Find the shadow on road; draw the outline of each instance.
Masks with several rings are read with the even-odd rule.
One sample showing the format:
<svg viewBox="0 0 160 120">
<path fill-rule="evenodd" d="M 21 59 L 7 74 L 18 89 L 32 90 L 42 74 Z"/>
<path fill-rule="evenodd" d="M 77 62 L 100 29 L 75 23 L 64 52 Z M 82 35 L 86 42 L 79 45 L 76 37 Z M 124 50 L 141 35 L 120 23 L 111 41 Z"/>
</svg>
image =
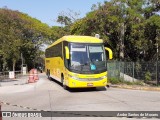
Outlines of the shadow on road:
<svg viewBox="0 0 160 120">
<path fill-rule="evenodd" d="M 52 78 L 48 79 L 53 82 L 54 82 L 60 86 L 63 86 L 61 85 L 63 84 L 58 81 Z"/>
<path fill-rule="evenodd" d="M 72 93 L 77 92 L 94 92 L 100 91 L 104 91 L 108 90 L 104 87 L 96 87 L 98 88 L 92 87 L 94 88 L 69 88 L 66 90 Z M 56 83 L 57 84 L 62 87 L 62 83 L 61 83 L 58 81 L 52 78 L 50 78 L 50 81 L 52 81 Z"/>
<path fill-rule="evenodd" d="M 100 91 L 104 91 L 108 90 L 104 87 L 100 87 L 96 88 L 95 87 L 93 88 L 72 88 L 71 90 L 71 87 L 68 91 L 72 93 L 77 92 L 95 92 Z"/>
</svg>

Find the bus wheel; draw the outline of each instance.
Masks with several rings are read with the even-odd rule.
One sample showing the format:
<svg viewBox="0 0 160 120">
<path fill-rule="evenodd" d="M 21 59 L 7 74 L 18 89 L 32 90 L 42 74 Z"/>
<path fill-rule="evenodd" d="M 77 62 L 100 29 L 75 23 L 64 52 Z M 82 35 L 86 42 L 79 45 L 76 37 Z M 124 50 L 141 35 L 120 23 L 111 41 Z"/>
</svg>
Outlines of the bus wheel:
<svg viewBox="0 0 160 120">
<path fill-rule="evenodd" d="M 65 85 L 64 81 L 64 77 L 62 76 L 61 76 L 61 80 L 63 88 L 66 90 L 69 88 Z"/>
</svg>

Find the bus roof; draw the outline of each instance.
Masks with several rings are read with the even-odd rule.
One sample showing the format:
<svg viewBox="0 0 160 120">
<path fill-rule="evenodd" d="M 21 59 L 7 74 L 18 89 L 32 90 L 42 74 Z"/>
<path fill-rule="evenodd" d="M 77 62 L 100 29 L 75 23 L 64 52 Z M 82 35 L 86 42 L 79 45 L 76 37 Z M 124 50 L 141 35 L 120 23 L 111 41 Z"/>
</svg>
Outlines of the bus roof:
<svg viewBox="0 0 160 120">
<path fill-rule="evenodd" d="M 71 35 L 67 36 L 64 36 L 56 41 L 48 47 L 48 48 L 59 43 L 63 41 L 73 42 L 78 43 L 103 43 L 103 40 L 101 39 L 95 38 L 97 37 L 85 36 L 80 36 Z"/>
</svg>

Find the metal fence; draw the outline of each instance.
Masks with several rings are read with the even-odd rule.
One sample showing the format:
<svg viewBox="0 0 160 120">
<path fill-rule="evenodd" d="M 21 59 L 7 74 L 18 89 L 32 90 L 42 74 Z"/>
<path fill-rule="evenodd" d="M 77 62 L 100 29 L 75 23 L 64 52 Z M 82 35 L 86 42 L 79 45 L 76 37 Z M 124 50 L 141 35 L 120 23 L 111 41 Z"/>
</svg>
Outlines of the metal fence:
<svg viewBox="0 0 160 120">
<path fill-rule="evenodd" d="M 109 61 L 107 65 L 108 71 L 108 79 L 116 78 L 117 79 L 122 79 L 126 81 L 132 81 L 130 82 L 137 81 L 142 81 L 149 84 L 156 84 L 156 85 L 160 83 L 160 62 L 125 62 L 113 61 Z"/>
</svg>

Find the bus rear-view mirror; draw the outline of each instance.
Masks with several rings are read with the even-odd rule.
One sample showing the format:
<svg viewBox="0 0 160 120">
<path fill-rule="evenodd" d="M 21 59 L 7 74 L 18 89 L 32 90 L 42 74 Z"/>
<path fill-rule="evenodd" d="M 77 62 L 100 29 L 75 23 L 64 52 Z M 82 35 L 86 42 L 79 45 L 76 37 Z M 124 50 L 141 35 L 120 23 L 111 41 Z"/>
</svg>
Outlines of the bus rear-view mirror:
<svg viewBox="0 0 160 120">
<path fill-rule="evenodd" d="M 69 49 L 66 45 L 65 47 L 65 55 L 66 59 L 69 59 Z"/>
<path fill-rule="evenodd" d="M 107 47 L 104 48 L 108 51 L 109 55 L 109 59 L 112 59 L 113 57 L 113 53 L 111 49 Z"/>
</svg>

